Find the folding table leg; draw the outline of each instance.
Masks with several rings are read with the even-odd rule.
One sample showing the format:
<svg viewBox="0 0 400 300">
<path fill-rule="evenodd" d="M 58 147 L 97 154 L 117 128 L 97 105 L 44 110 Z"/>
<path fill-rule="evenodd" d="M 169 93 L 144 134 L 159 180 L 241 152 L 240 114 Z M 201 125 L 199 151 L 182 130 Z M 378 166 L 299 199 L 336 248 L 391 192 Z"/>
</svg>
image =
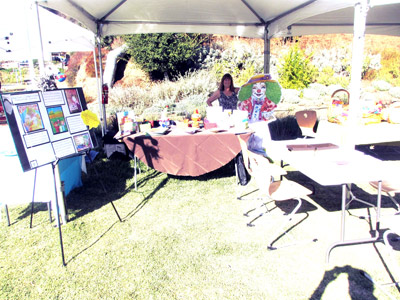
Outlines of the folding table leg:
<svg viewBox="0 0 400 300">
<path fill-rule="evenodd" d="M 340 241 L 333 243 L 328 249 L 326 255 L 326 263 L 329 263 L 330 254 L 333 249 L 340 246 L 344 246 L 360 244 L 368 243 L 383 242 L 379 235 L 380 225 L 381 198 L 382 185 L 382 181 L 378 181 L 378 190 L 376 210 L 376 220 L 375 225 L 374 236 L 369 238 L 349 240 L 345 240 L 345 217 L 346 213 L 345 212 L 348 204 L 347 202 L 349 187 L 347 184 L 342 184 L 342 199 L 341 220 L 341 230 Z"/>
</svg>

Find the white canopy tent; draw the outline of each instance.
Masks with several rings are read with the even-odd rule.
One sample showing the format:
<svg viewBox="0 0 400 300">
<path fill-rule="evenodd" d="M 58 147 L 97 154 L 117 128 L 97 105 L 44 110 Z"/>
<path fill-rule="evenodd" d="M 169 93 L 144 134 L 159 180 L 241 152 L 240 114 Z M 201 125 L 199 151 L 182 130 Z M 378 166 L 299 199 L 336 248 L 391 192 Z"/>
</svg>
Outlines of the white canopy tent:
<svg viewBox="0 0 400 300">
<path fill-rule="evenodd" d="M 267 32 L 267 37 L 272 38 L 281 35 L 287 35 L 290 25 L 292 34 L 297 35 L 330 33 L 337 32 L 353 33 L 353 16 L 354 6 L 361 0 L 281 0 L 277 1 L 269 0 L 205 0 L 201 1 L 191 0 L 110 0 L 99 3 L 91 0 L 46 0 L 38 4 L 56 10 L 76 19 L 93 32 L 101 36 L 140 33 L 171 32 L 183 32 L 214 33 L 259 38 L 264 38 Z M 369 12 L 366 33 L 392 34 L 400 35 L 400 23 L 398 18 L 400 11 L 400 1 L 388 0 L 369 0 L 371 8 Z"/>
<path fill-rule="evenodd" d="M 40 7 L 39 6 L 38 12 L 40 23 L 40 33 L 42 37 L 43 47 L 44 52 L 48 55 L 52 52 L 61 52 L 84 51 L 91 51 L 95 48 L 94 33 L 75 24 Z"/>
<path fill-rule="evenodd" d="M 274 37 L 332 33 L 354 33 L 353 53 L 363 53 L 364 33 L 371 34 L 383 34 L 400 36 L 400 0 L 278 0 L 201 0 L 110 0 L 102 2 L 87 0 L 47 0 L 38 2 L 39 5 L 58 11 L 77 20 L 84 26 L 96 34 L 98 38 L 102 36 L 142 33 L 174 32 L 222 34 L 265 39 L 265 72 L 269 72 L 270 39 Z M 361 73 L 362 55 L 353 55 L 352 81 L 351 90 L 353 100 L 359 98 L 359 92 Z M 105 123 L 105 107 L 103 107 L 103 115 Z"/>
</svg>

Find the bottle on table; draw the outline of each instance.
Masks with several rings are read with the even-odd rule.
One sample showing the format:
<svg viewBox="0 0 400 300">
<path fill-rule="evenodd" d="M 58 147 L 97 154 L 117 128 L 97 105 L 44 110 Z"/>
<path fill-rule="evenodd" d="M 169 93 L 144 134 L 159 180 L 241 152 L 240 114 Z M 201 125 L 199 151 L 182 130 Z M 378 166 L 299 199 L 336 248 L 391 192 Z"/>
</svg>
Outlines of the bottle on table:
<svg viewBox="0 0 400 300">
<path fill-rule="evenodd" d="M 199 114 L 198 109 L 195 109 L 195 110 L 191 117 L 192 121 L 192 127 L 197 128 L 201 127 L 200 126 L 201 116 L 201 114 Z"/>
</svg>

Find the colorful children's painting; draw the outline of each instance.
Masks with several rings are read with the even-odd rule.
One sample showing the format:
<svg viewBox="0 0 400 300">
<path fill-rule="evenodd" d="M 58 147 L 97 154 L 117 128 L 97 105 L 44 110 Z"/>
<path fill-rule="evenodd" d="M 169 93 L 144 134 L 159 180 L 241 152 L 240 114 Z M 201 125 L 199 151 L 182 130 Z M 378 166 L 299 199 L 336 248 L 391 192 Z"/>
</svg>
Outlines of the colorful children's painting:
<svg viewBox="0 0 400 300">
<path fill-rule="evenodd" d="M 24 129 L 27 133 L 34 131 L 39 130 L 44 128 L 43 122 L 41 117 L 39 109 L 38 104 L 25 104 L 23 105 L 18 105 L 18 111 L 21 118 Z"/>
<path fill-rule="evenodd" d="M 74 142 L 76 146 L 77 151 L 79 152 L 91 149 L 92 148 L 93 148 L 92 142 L 90 136 L 88 132 L 85 132 L 85 133 L 73 136 Z"/>
<path fill-rule="evenodd" d="M 63 112 L 62 108 L 60 105 L 59 107 L 55 107 L 47 108 L 47 111 L 51 125 L 52 130 L 53 134 L 57 134 L 65 132 L 69 131 L 68 130 Z"/>
<path fill-rule="evenodd" d="M 76 89 L 66 89 L 65 92 L 69 109 L 71 114 L 73 113 L 77 113 L 82 111 L 82 109 L 78 94 Z"/>
</svg>

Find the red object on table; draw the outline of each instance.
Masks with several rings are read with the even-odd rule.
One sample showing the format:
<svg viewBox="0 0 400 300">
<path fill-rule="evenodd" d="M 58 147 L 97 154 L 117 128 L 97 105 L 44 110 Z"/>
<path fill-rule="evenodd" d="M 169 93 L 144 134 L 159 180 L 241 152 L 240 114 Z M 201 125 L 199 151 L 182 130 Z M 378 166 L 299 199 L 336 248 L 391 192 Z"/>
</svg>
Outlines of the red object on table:
<svg viewBox="0 0 400 300">
<path fill-rule="evenodd" d="M 136 135 L 126 136 L 123 140 L 129 150 L 138 158 L 148 166 L 163 173 L 182 176 L 199 176 L 215 170 L 229 163 L 241 150 L 236 134 L 228 132 L 212 133 L 214 132 L 201 132 L 194 134 L 178 133 L 173 131 L 167 135 L 158 136 Z M 251 137 L 251 132 L 242 134 L 243 139 L 247 141 Z"/>
<path fill-rule="evenodd" d="M 1 101 L 0 104 L 0 123 L 7 123 L 6 117 L 4 111 Z"/>
</svg>

